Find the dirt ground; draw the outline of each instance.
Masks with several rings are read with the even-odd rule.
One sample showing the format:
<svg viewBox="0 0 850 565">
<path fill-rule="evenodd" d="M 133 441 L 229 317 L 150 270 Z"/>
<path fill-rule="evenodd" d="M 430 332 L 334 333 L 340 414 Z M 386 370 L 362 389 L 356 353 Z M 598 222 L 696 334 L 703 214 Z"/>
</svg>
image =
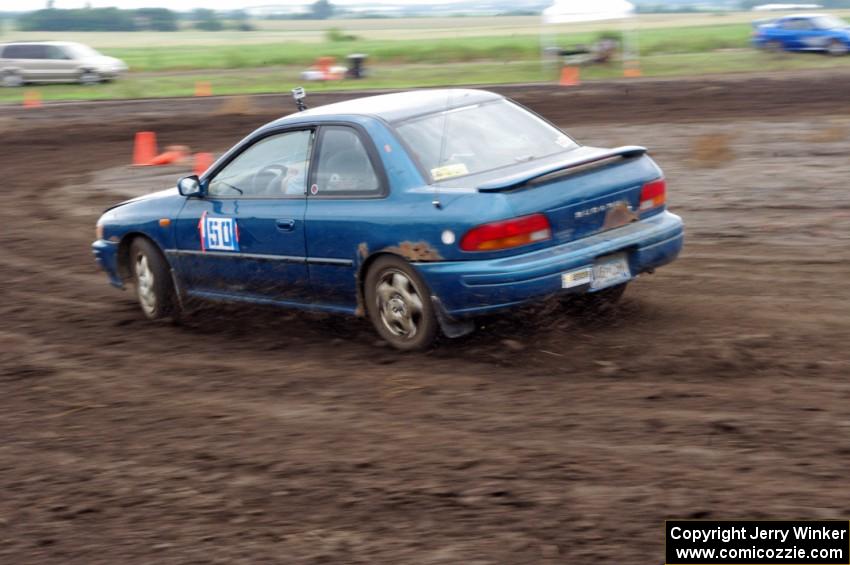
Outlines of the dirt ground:
<svg viewBox="0 0 850 565">
<path fill-rule="evenodd" d="M 620 308 L 594 320 L 546 307 L 487 321 L 478 333 L 422 354 L 400 354 L 383 345 L 364 321 L 232 307 L 206 310 L 183 326 L 144 322 L 131 293 L 116 291 L 96 269 L 89 250 L 99 209 L 124 197 L 125 188 L 90 190 L 99 173 L 129 162 L 133 131 L 153 128 L 163 143 L 186 143 L 198 150 L 221 151 L 262 122 L 290 110 L 286 97 L 49 106 L 35 111 L 0 106 L 0 167 L 4 202 L 0 216 L 0 563 L 31 563 L 389 563 L 394 564 L 663 563 L 663 520 L 673 518 L 848 518 L 850 439 L 850 231 L 848 75 L 808 74 L 770 78 L 596 83 L 573 89 L 542 87 L 502 89 L 564 127 L 584 144 L 646 144 L 667 173 L 671 208 L 683 216 L 688 228 L 686 250 L 676 263 L 632 283 Z M 314 105 L 338 97 L 315 96 Z"/>
</svg>

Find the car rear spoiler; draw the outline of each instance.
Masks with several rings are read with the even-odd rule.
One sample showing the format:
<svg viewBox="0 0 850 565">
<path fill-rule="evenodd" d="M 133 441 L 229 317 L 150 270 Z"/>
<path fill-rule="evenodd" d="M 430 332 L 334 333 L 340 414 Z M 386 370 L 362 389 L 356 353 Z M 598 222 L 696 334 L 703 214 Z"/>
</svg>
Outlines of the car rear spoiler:
<svg viewBox="0 0 850 565">
<path fill-rule="evenodd" d="M 516 187 L 545 176 L 615 158 L 630 158 L 643 155 L 647 152 L 646 148 L 638 146 L 623 146 L 617 148 L 599 151 L 589 155 L 585 153 L 579 157 L 568 158 L 540 167 L 530 169 L 518 174 L 487 182 L 477 187 L 478 192 L 496 192 Z"/>
</svg>

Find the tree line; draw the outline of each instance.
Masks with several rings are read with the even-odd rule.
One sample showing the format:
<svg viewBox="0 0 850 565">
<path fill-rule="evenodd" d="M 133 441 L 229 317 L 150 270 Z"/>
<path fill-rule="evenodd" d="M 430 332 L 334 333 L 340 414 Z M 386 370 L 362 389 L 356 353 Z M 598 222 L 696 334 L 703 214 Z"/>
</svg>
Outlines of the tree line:
<svg viewBox="0 0 850 565">
<path fill-rule="evenodd" d="M 120 9 L 112 7 L 104 8 L 58 9 L 52 7 L 52 2 L 48 2 L 48 8 L 19 15 L 16 19 L 16 27 L 22 31 L 178 31 L 181 20 L 187 20 L 190 26 L 196 29 L 208 31 L 218 31 L 228 29 L 250 31 L 254 29 L 246 12 L 241 10 L 220 13 L 210 9 L 198 8 L 187 14 L 183 14 L 164 8 Z M 306 13 L 288 16 L 293 19 L 328 19 L 334 14 L 334 7 L 329 0 L 317 0 Z"/>
<path fill-rule="evenodd" d="M 176 13 L 164 8 L 147 8 L 135 10 L 123 10 L 111 8 L 61 9 L 49 8 L 19 15 L 15 23 L 18 29 L 24 31 L 130 31 L 143 30 L 174 31 L 178 29 L 178 19 Z"/>
</svg>

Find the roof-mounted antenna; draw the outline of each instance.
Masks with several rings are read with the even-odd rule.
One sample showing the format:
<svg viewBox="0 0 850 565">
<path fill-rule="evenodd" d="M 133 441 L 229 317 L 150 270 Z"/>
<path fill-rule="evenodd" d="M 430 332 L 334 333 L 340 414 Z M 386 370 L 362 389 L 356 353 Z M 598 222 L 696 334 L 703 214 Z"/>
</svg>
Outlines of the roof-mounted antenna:
<svg viewBox="0 0 850 565">
<path fill-rule="evenodd" d="M 449 110 L 451 107 L 452 90 L 448 90 L 447 93 L 445 109 L 443 115 L 443 123 L 439 157 L 437 165 L 438 168 L 443 167 L 446 159 L 446 137 L 448 133 L 448 128 Z M 442 209 L 442 204 L 440 200 L 439 181 L 435 182 L 435 197 L 431 204 L 438 209 Z"/>
<path fill-rule="evenodd" d="M 306 93 L 303 87 L 295 87 L 291 92 L 294 100 L 299 111 L 304 111 L 308 109 L 304 100 L 306 96 Z"/>
</svg>

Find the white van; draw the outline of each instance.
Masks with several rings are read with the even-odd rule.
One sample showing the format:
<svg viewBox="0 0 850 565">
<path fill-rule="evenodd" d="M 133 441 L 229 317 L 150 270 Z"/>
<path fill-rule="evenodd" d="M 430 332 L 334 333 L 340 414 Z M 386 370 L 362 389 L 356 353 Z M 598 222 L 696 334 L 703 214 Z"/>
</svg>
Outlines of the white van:
<svg viewBox="0 0 850 565">
<path fill-rule="evenodd" d="M 128 70 L 127 64 L 118 59 L 102 55 L 92 48 L 82 44 L 70 42 L 18 42 L 15 43 L 0 44 L 0 83 L 7 87 L 15 87 L 32 82 L 78 82 L 84 84 L 92 84 L 113 79 Z"/>
</svg>

